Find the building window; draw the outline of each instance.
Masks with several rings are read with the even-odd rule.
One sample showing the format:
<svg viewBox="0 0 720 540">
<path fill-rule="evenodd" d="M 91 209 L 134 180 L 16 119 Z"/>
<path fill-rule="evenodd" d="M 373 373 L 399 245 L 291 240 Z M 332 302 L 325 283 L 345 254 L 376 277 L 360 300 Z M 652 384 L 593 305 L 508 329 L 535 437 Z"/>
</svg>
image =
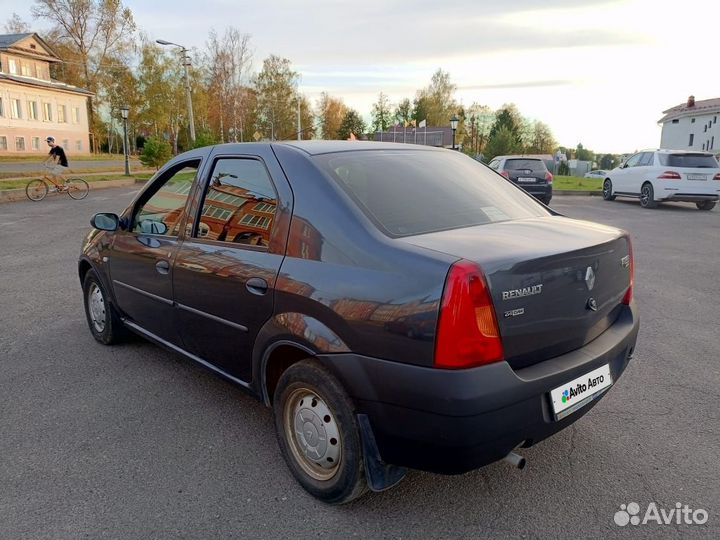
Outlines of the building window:
<svg viewBox="0 0 720 540">
<path fill-rule="evenodd" d="M 33 75 L 32 65 L 23 62 L 22 64 L 21 62 L 21 74 L 24 76 L 28 77 L 32 77 Z"/>
<path fill-rule="evenodd" d="M 22 118 L 22 114 L 20 100 L 18 99 L 11 99 L 11 118 L 21 119 Z"/>
<path fill-rule="evenodd" d="M 40 138 L 38 137 L 33 137 L 31 140 L 31 148 L 34 150 L 39 150 L 40 148 Z"/>
<path fill-rule="evenodd" d="M 707 125 L 704 125 L 704 132 L 707 132 Z"/>
<path fill-rule="evenodd" d="M 79 123 L 79 108 L 74 106 L 71 110 L 72 119 L 72 123 L 75 124 Z"/>
<path fill-rule="evenodd" d="M 83 151 L 82 150 L 82 142 L 81 140 L 77 140 L 76 143 L 76 150 L 79 152 Z"/>
<path fill-rule="evenodd" d="M 691 118 L 691 123 L 695 123 L 695 118 Z"/>
<path fill-rule="evenodd" d="M 688 146 L 693 146 L 694 140 L 694 134 L 690 134 L 689 137 L 689 142 Z"/>
<path fill-rule="evenodd" d="M 33 120 L 37 120 L 38 118 L 38 105 L 36 101 L 29 101 L 28 104 L 29 118 Z"/>
<path fill-rule="evenodd" d="M 677 124 L 679 123 L 679 119 L 673 119 L 672 122 L 673 124 Z"/>
<path fill-rule="evenodd" d="M 57 108 L 57 117 L 58 117 L 57 121 L 60 123 L 65 123 L 66 121 L 66 106 L 64 105 L 59 105 Z"/>
<path fill-rule="evenodd" d="M 0 150 L 7 150 L 7 137 L 5 136 L 0 136 Z"/>
<path fill-rule="evenodd" d="M 276 206 L 274 204 L 270 204 L 263 202 L 264 203 L 259 203 L 254 206 L 254 210 L 259 212 L 270 213 L 275 213 Z"/>
<path fill-rule="evenodd" d="M 51 122 L 52 120 L 52 108 L 50 103 L 43 103 L 43 120 L 47 122 Z"/>
<path fill-rule="evenodd" d="M 16 137 L 15 139 L 16 147 L 16 151 L 24 151 L 25 149 L 25 141 L 24 137 Z"/>
<path fill-rule="evenodd" d="M 63 149 L 69 149 L 69 141 L 68 139 L 64 139 L 63 142 L 63 146 L 62 144 Z"/>
<path fill-rule="evenodd" d="M 4 112 L 3 101 L 2 97 L 0 97 L 0 117 L 4 117 Z"/>
<path fill-rule="evenodd" d="M 717 120 L 717 116 L 714 116 L 713 123 L 714 124 L 716 124 Z"/>
<path fill-rule="evenodd" d="M 9 70 L 10 74 L 17 74 L 17 66 L 16 61 L 12 58 L 10 58 L 9 61 Z"/>
<path fill-rule="evenodd" d="M 702 149 L 704 152 L 706 148 L 705 147 L 705 143 L 703 143 L 702 145 Z"/>
</svg>

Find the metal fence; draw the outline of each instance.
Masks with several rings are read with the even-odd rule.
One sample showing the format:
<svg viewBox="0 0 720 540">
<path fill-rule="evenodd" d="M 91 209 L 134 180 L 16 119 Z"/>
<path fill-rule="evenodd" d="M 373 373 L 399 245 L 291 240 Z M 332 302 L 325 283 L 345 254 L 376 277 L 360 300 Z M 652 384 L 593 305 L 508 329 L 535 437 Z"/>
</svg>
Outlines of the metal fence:
<svg viewBox="0 0 720 540">
<path fill-rule="evenodd" d="M 422 128 L 412 128 L 410 129 L 400 129 L 396 131 L 375 132 L 375 140 L 383 142 L 393 142 L 415 144 L 425 145 L 439 147 L 443 147 L 443 141 L 444 131 L 427 131 Z"/>
</svg>

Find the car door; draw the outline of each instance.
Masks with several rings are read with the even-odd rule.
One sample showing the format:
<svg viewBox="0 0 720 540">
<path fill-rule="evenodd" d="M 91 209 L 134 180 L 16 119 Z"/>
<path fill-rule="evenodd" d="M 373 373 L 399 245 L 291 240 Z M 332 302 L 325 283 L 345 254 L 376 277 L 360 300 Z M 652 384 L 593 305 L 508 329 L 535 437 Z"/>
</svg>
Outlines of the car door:
<svg viewBox="0 0 720 540">
<path fill-rule="evenodd" d="M 135 324 L 155 336 L 178 345 L 179 340 L 175 325 L 172 288 L 172 262 L 178 246 L 180 229 L 185 220 L 187 203 L 200 163 L 200 158 L 181 162 L 171 167 L 155 180 L 151 186 L 140 196 L 128 215 L 123 217 L 129 221 L 127 229 L 116 232 L 108 261 L 115 297 L 120 310 Z"/>
<path fill-rule="evenodd" d="M 653 152 L 642 152 L 639 160 L 633 169 L 630 177 L 631 183 L 629 186 L 630 191 L 635 194 L 640 194 L 642 185 L 648 177 L 648 174 L 652 166 L 654 154 Z"/>
<path fill-rule="evenodd" d="M 269 146 L 258 145 L 255 152 L 242 155 L 218 155 L 213 157 L 203 184 L 204 193 L 198 204 L 194 225 L 180 246 L 174 265 L 173 283 L 180 331 L 184 349 L 239 380 L 250 382 L 252 375 L 252 347 L 260 328 L 272 315 L 275 282 L 284 256 L 292 201 L 290 188 Z"/>
<path fill-rule="evenodd" d="M 630 193 L 639 193 L 639 191 L 633 191 L 632 187 L 634 183 L 633 176 L 636 171 L 636 167 L 642 157 L 642 153 L 637 153 L 629 158 L 625 163 L 624 167 L 617 170 L 612 178 L 614 185 L 614 191 L 627 194 Z"/>
</svg>

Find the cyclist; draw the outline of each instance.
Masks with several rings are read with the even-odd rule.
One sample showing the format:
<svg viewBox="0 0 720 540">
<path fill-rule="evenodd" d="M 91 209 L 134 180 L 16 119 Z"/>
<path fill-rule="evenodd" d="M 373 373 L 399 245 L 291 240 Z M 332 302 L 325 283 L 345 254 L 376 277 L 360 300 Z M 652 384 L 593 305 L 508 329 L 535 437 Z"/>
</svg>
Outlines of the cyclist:
<svg viewBox="0 0 720 540">
<path fill-rule="evenodd" d="M 55 143 L 55 137 L 47 136 L 46 141 L 50 149 L 47 159 L 43 163 L 44 165 L 53 164 L 49 169 L 53 180 L 56 184 L 60 183 L 58 179 L 64 183 L 65 181 L 64 173 L 68 171 L 68 162 L 67 157 L 63 148 Z M 64 189 L 64 187 L 60 187 L 59 189 Z"/>
</svg>

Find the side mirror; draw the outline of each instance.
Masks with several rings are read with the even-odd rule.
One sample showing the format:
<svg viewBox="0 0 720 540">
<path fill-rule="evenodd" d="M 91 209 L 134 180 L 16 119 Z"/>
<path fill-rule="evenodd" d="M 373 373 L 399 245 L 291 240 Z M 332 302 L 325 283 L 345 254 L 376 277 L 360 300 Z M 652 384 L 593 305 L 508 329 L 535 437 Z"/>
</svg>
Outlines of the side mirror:
<svg viewBox="0 0 720 540">
<path fill-rule="evenodd" d="M 119 218 L 116 214 L 110 213 L 98 213 L 93 216 L 90 221 L 91 225 L 95 228 L 99 230 L 114 232 L 119 228 Z"/>
</svg>

